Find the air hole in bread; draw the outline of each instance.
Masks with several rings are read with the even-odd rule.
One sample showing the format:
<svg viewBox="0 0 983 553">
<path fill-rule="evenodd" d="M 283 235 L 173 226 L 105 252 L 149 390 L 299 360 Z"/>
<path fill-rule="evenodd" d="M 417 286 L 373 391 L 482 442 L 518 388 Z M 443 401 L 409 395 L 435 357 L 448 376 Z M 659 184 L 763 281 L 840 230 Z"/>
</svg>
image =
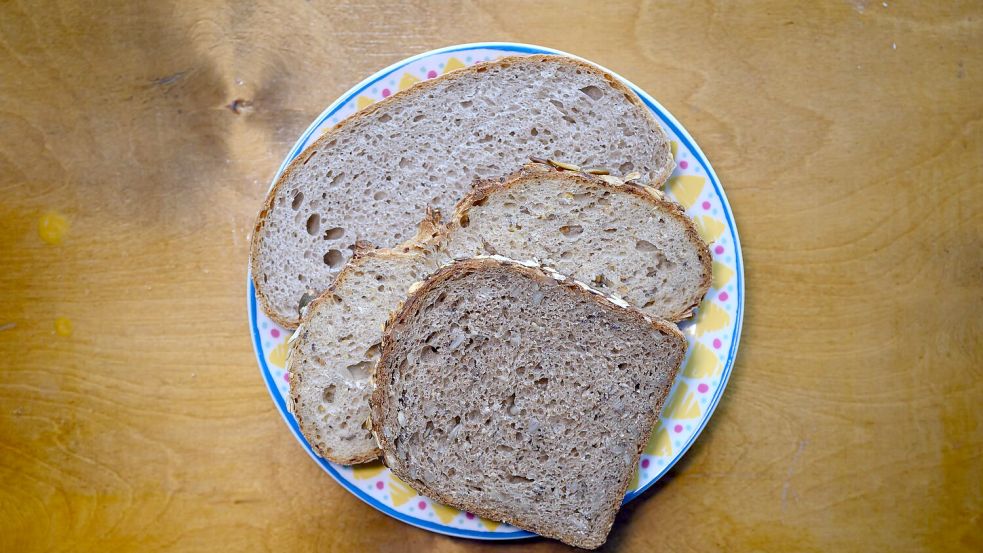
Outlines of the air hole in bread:
<svg viewBox="0 0 983 553">
<path fill-rule="evenodd" d="M 584 229 L 581 225 L 564 225 L 559 228 L 560 233 L 564 235 L 565 237 L 570 238 L 576 237 L 582 233 Z"/>
<path fill-rule="evenodd" d="M 599 99 L 603 96 L 603 92 L 598 86 L 590 85 L 579 89 L 582 93 L 589 97 L 593 102 Z"/>
<path fill-rule="evenodd" d="M 363 381 L 368 379 L 371 373 L 374 363 L 371 361 L 366 360 L 358 363 L 347 366 L 346 368 L 350 373 L 352 378 L 359 381 Z"/>
<path fill-rule="evenodd" d="M 391 120 L 392 118 L 389 114 L 384 114 L 376 120 L 380 123 L 385 123 Z"/>
<path fill-rule="evenodd" d="M 322 398 L 325 403 L 329 403 L 333 402 L 335 394 L 336 388 L 335 384 L 330 384 L 322 391 Z"/>
<path fill-rule="evenodd" d="M 343 262 L 344 257 L 341 251 L 336 249 L 330 249 L 324 256 L 324 263 L 332 268 L 337 268 L 341 266 Z"/>
<path fill-rule="evenodd" d="M 320 214 L 315 213 L 310 215 L 306 223 L 306 227 L 308 234 L 314 236 L 318 234 L 320 229 Z"/>
<path fill-rule="evenodd" d="M 378 191 L 373 194 L 373 199 L 378 201 L 387 198 L 387 193 L 384 191 Z"/>
<path fill-rule="evenodd" d="M 624 175 L 633 170 L 635 168 L 634 167 L 633 163 L 629 162 L 625 162 L 619 165 L 619 171 Z"/>
<path fill-rule="evenodd" d="M 416 115 L 412 120 L 413 123 L 418 122 L 424 119 L 425 118 L 425 114 L 421 114 L 423 113 Z"/>
<path fill-rule="evenodd" d="M 345 230 L 340 227 L 336 227 L 329 229 L 325 232 L 324 237 L 325 240 L 336 240 L 341 238 L 344 236 Z"/>
<path fill-rule="evenodd" d="M 650 253 L 659 253 L 661 250 L 656 246 L 650 242 L 644 239 L 640 239 L 636 241 L 635 249 L 639 251 Z"/>
<path fill-rule="evenodd" d="M 421 348 L 419 356 L 422 361 L 426 362 L 432 360 L 437 356 L 437 352 L 435 348 L 428 345 Z"/>
<path fill-rule="evenodd" d="M 303 192 L 297 191 L 294 195 L 291 202 L 291 206 L 293 210 L 298 210 L 301 206 L 303 202 L 304 198 Z"/>
</svg>

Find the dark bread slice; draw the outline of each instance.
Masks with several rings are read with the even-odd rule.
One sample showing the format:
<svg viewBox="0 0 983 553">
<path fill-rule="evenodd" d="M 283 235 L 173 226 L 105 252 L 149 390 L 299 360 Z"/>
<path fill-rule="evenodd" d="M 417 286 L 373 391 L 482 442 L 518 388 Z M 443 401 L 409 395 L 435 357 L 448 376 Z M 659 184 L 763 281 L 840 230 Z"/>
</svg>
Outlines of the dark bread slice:
<svg viewBox="0 0 983 553">
<path fill-rule="evenodd" d="M 412 487 L 438 501 L 584 548 L 597 548 L 604 542 L 686 350 L 686 339 L 672 324 L 652 319 L 620 300 L 608 298 L 582 284 L 531 264 L 521 264 L 500 258 L 478 258 L 452 263 L 414 288 L 404 305 L 392 315 L 384 332 L 381 356 L 373 378 L 372 425 L 389 468 Z"/>
</svg>

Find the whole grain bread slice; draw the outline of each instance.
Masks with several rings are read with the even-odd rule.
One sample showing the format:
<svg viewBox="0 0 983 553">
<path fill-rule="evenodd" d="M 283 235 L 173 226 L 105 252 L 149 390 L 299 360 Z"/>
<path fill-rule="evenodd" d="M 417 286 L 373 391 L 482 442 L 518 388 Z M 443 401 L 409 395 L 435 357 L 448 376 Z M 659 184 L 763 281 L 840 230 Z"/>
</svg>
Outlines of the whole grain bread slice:
<svg viewBox="0 0 983 553">
<path fill-rule="evenodd" d="M 421 284 L 387 323 L 374 380 L 372 425 L 390 469 L 419 492 L 440 502 L 585 548 L 597 548 L 604 542 L 685 352 L 686 340 L 674 325 L 658 320 L 557 273 L 499 258 L 474 258 L 443 267 Z"/>
<path fill-rule="evenodd" d="M 375 104 L 342 121 L 297 156 L 274 185 L 257 220 L 251 243 L 251 272 L 259 302 L 266 313 L 279 324 L 290 327 L 299 324 L 301 307 L 328 287 L 353 254 L 355 241 L 363 240 L 381 247 L 393 247 L 409 238 L 427 205 L 448 211 L 467 192 L 473 179 L 495 177 L 517 171 L 528 156 L 554 157 L 582 165 L 610 164 L 620 173 L 639 172 L 644 180 L 659 184 L 667 178 L 674 166 L 667 136 L 638 97 L 613 76 L 588 63 L 559 56 L 510 57 L 454 71 L 416 85 Z"/>
<path fill-rule="evenodd" d="M 621 297 L 651 316 L 676 321 L 689 317 L 709 288 L 712 278 L 712 261 L 708 247 L 680 205 L 670 200 L 658 189 L 609 176 L 563 170 L 544 163 L 526 165 L 523 175 L 506 182 L 482 181 L 458 204 L 453 217 L 447 224 L 445 250 L 457 259 L 493 254 L 518 259 L 534 259 L 578 280 L 586 282 L 606 293 Z"/>
</svg>

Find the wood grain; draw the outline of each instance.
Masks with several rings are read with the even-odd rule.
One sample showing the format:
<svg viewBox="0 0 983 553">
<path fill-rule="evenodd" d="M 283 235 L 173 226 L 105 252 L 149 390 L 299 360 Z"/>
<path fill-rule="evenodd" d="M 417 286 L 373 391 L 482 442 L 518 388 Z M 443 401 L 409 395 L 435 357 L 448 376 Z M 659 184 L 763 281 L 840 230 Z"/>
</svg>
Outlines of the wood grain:
<svg viewBox="0 0 983 553">
<path fill-rule="evenodd" d="M 0 551 L 561 551 L 565 547 L 542 539 L 506 546 L 443 537 L 409 527 L 374 511 L 340 488 L 309 459 L 281 422 L 258 375 L 248 337 L 244 297 L 248 231 L 275 169 L 293 141 L 324 106 L 363 77 L 410 54 L 449 44 L 483 40 L 528 41 L 573 52 L 619 71 L 659 99 L 693 133 L 716 167 L 734 207 L 744 245 L 748 302 L 741 350 L 732 381 L 708 429 L 669 477 L 621 513 L 606 549 L 625 551 L 981 551 L 983 542 L 983 11 L 979 3 L 823 2 L 810 3 L 546 2 L 233 2 L 127 3 L 4 1 L 0 10 Z"/>
</svg>

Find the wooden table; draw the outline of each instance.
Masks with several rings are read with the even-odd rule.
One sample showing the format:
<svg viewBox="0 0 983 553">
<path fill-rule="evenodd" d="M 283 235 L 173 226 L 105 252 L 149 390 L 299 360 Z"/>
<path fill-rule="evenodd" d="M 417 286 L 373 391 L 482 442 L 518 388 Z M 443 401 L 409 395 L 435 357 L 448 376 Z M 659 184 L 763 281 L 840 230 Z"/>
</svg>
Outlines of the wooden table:
<svg viewBox="0 0 983 553">
<path fill-rule="evenodd" d="M 620 514 L 607 549 L 627 551 L 983 551 L 983 10 L 979 4 L 913 6 L 911 2 L 704 3 L 685 9 L 681 3 L 440 2 L 226 3 L 26 2 L 0 2 L 0 551 L 561 551 L 562 545 L 541 539 L 505 547 L 437 536 L 389 519 L 341 489 L 309 459 L 280 420 L 257 371 L 246 326 L 245 281 L 249 231 L 273 173 L 292 142 L 322 108 L 365 75 L 402 58 L 437 46 L 481 40 L 518 40 L 567 50 L 609 66 L 653 94 L 698 138 L 726 187 L 739 224 L 747 271 L 747 308 L 741 352 L 729 388 L 707 430 L 670 475 Z"/>
</svg>

